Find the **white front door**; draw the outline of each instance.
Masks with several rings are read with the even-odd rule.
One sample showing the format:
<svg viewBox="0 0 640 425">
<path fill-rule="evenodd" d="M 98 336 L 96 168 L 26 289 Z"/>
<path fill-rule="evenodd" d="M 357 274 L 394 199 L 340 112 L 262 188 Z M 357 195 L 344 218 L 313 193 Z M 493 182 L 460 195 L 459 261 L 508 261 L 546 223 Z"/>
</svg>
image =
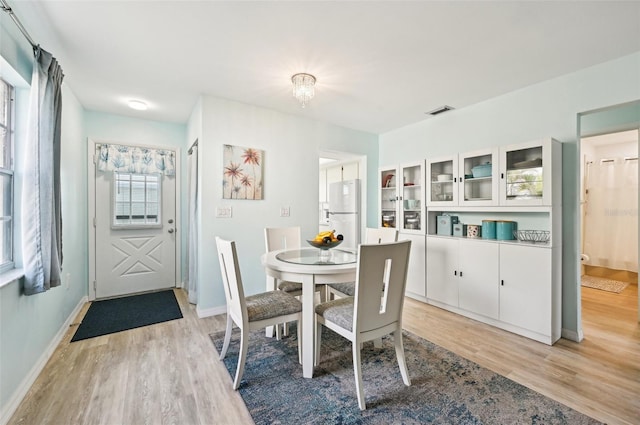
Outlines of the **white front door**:
<svg viewBox="0 0 640 425">
<path fill-rule="evenodd" d="M 104 298 L 168 288 L 176 286 L 176 225 L 176 178 L 159 174 L 137 174 L 95 170 L 95 298 Z"/>
</svg>

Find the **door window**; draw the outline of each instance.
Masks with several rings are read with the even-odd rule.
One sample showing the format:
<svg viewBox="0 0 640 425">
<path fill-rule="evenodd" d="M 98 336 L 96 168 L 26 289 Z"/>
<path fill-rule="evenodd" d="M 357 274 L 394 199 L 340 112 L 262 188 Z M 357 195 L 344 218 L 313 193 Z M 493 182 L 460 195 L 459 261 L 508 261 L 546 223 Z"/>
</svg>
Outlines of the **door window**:
<svg viewBox="0 0 640 425">
<path fill-rule="evenodd" d="M 113 210 L 112 228 L 117 229 L 128 229 L 134 227 L 161 227 L 161 174 L 114 173 L 114 180 L 112 202 Z"/>
</svg>

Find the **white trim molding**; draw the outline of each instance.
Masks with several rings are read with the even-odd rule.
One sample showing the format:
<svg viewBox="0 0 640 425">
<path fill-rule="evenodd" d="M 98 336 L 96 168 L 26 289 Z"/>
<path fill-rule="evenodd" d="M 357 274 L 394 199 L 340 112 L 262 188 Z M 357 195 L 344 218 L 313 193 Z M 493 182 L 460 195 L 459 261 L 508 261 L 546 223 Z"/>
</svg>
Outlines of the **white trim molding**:
<svg viewBox="0 0 640 425">
<path fill-rule="evenodd" d="M 581 342 L 584 336 L 583 335 L 582 329 L 579 329 L 576 333 L 576 331 L 564 328 L 563 328 L 561 332 L 561 336 L 566 339 L 577 342 Z"/>
<path fill-rule="evenodd" d="M 221 314 L 225 314 L 227 312 L 226 305 L 203 309 L 198 308 L 200 307 L 196 307 L 196 312 L 199 318 L 201 318 L 213 316 Z"/>
</svg>

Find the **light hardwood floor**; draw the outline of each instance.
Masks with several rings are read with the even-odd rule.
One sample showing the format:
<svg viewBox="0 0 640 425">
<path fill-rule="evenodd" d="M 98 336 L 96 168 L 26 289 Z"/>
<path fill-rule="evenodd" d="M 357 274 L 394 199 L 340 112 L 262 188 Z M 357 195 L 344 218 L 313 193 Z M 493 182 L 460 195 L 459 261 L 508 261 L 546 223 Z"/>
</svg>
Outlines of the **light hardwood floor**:
<svg viewBox="0 0 640 425">
<path fill-rule="evenodd" d="M 231 378 L 219 360 L 207 334 L 225 328 L 221 316 L 199 319 L 193 306 L 189 305 L 182 290 L 176 290 L 184 319 L 77 342 L 69 343 L 76 327 L 72 326 L 8 424 L 182 424 L 252 424 L 251 419 L 238 393 L 231 389 Z M 406 301 L 404 328 L 475 362 L 586 414 L 609 424 L 638 424 L 640 420 L 640 328 L 637 321 L 637 285 L 631 285 L 619 295 L 583 288 L 583 312 L 585 340 L 579 344 L 562 339 L 553 348 L 410 299 Z M 76 322 L 86 313 L 86 305 Z"/>
</svg>

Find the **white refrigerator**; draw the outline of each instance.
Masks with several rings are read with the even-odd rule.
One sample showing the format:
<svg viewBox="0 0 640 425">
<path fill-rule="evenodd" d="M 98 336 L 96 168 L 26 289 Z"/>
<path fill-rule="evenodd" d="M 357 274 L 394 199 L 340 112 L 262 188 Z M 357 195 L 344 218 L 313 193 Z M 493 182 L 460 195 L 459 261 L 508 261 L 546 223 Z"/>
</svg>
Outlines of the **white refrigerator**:
<svg viewBox="0 0 640 425">
<path fill-rule="evenodd" d="M 350 249 L 356 250 L 360 242 L 360 179 L 356 179 L 339 182 L 329 184 L 329 229 L 335 229 L 335 235 L 342 234 L 344 239 L 339 248 Z"/>
</svg>

